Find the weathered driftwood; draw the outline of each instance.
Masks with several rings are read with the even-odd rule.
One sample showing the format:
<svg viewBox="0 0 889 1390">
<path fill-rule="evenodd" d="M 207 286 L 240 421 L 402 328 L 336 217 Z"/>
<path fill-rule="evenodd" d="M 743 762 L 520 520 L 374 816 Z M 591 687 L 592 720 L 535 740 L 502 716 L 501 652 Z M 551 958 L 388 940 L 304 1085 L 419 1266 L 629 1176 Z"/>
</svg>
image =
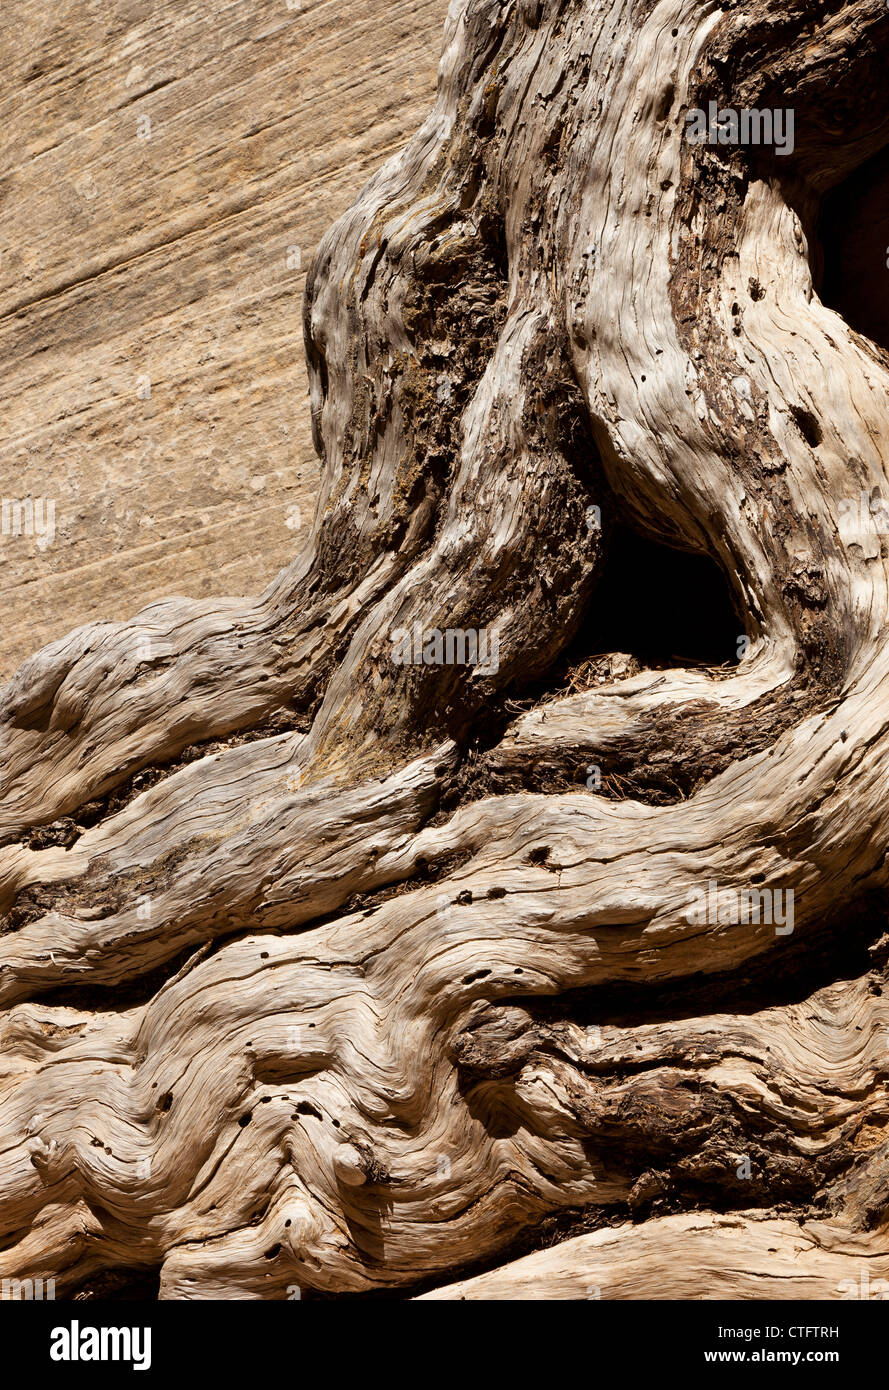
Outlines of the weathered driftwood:
<svg viewBox="0 0 889 1390">
<path fill-rule="evenodd" d="M 715 1241 L 749 1256 L 752 1270 L 719 1293 L 820 1296 L 865 1267 L 884 1275 L 888 1016 L 876 911 L 886 886 L 889 552 L 881 535 L 843 530 L 844 502 L 887 487 L 887 357 L 813 293 L 815 219 L 821 196 L 889 139 L 889 24 L 881 5 L 751 4 L 458 0 L 448 19 L 437 106 L 410 146 L 374 178 L 320 248 L 306 291 L 305 334 L 324 490 L 307 548 L 259 599 L 155 604 L 131 623 L 85 628 L 30 659 L 3 692 L 0 1176 L 0 1274 L 55 1276 L 70 1291 L 104 1270 L 159 1270 L 162 1297 L 267 1297 L 437 1284 L 574 1232 L 618 1224 L 480 1281 L 441 1290 L 444 1297 L 523 1288 L 524 1269 L 539 1270 L 543 1297 L 585 1281 L 613 1297 L 709 1293 Z M 567 694 L 551 674 L 591 608 L 614 520 L 716 559 L 731 582 L 750 646 L 737 668 L 645 670 Z M 795 152 L 689 143 L 684 113 L 709 103 L 796 109 Z M 397 632 L 496 633 L 497 659 L 487 666 L 393 661 Z M 629 767 L 625 800 L 586 774 L 588 765 Z M 509 724 L 509 697 L 548 675 L 550 687 Z M 649 791 L 660 779 L 680 789 L 667 805 Z"/>
<path fill-rule="evenodd" d="M 484 1274 L 419 1296 L 424 1300 L 584 1299 L 665 1300 L 881 1300 L 889 1297 L 889 1260 L 885 1251 L 877 1254 L 868 1242 L 823 1223 L 799 1224 L 791 1219 L 764 1219 L 760 1213 L 740 1213 L 718 1217 L 689 1214 L 652 1219 L 641 1226 L 620 1226 L 573 1238 Z"/>
</svg>

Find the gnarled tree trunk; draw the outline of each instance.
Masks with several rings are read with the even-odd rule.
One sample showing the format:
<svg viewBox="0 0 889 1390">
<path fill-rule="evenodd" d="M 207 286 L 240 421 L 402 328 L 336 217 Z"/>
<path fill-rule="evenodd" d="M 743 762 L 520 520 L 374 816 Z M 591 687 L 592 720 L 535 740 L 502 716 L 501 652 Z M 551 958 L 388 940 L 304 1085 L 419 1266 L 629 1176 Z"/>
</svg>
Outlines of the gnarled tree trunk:
<svg viewBox="0 0 889 1390">
<path fill-rule="evenodd" d="M 889 142 L 889 15 L 875 0 L 719 5 L 681 0 L 455 0 L 448 18 L 436 108 L 406 150 L 384 167 L 322 243 L 307 285 L 304 326 L 323 491 L 307 548 L 258 599 L 154 604 L 131 623 L 86 627 L 32 657 L 2 692 L 0 1274 L 54 1276 L 70 1292 L 109 1271 L 159 1271 L 162 1298 L 263 1297 L 394 1289 L 461 1297 L 598 1290 L 603 1298 L 708 1293 L 720 1243 L 752 1271 L 720 1283 L 723 1295 L 836 1296 L 862 1269 L 889 1276 L 886 1217 L 889 1003 L 883 998 L 889 747 L 888 550 L 881 536 L 844 534 L 842 502 L 886 486 L 888 356 L 817 298 L 816 223 L 823 197 Z M 716 561 L 731 585 L 747 650 L 737 666 L 587 662 L 582 680 L 564 674 L 591 614 L 615 525 Z M 795 150 L 690 143 L 685 115 L 713 100 L 722 108 L 793 108 Z M 488 663 L 415 659 L 414 638 L 452 630 L 488 638 Z"/>
</svg>

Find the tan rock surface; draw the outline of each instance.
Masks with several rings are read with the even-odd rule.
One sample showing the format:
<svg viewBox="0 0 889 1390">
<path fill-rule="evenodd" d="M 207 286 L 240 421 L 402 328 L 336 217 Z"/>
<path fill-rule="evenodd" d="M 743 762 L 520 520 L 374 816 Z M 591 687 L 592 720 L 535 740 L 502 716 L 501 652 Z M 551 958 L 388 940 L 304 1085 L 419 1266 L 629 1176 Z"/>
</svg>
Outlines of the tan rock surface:
<svg viewBox="0 0 889 1390">
<path fill-rule="evenodd" d="M 0 21 L 0 500 L 52 500 L 55 515 L 36 506 L 35 524 L 8 504 L 0 518 L 0 574 L 5 602 L 0 638 L 0 680 L 32 651 L 90 619 L 124 619 L 157 597 L 256 593 L 293 557 L 316 497 L 318 474 L 311 438 L 300 313 L 305 273 L 319 238 L 385 158 L 403 145 L 432 105 L 447 0 L 302 0 L 147 0 L 137 5 L 124 0 L 5 0 Z"/>
</svg>

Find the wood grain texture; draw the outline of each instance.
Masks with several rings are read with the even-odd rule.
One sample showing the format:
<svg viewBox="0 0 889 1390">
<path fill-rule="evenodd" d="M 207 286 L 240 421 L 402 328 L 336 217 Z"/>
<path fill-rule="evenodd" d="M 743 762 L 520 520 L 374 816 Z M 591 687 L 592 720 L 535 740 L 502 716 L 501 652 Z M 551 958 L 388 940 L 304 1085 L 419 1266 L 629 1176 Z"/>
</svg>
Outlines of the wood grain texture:
<svg viewBox="0 0 889 1390">
<path fill-rule="evenodd" d="M 426 1300 L 590 1299 L 595 1300 L 788 1300 L 885 1299 L 889 1294 L 889 1267 L 885 1250 L 876 1253 L 872 1244 L 822 1223 L 800 1226 L 796 1221 L 764 1219 L 759 1213 L 724 1216 L 684 1215 L 655 1219 L 640 1227 L 619 1227 L 570 1239 L 553 1248 L 536 1253 L 495 1271 L 419 1296 Z"/>
<path fill-rule="evenodd" d="M 889 140 L 889 18 L 866 0 L 724 9 L 694 0 L 455 0 L 447 17 L 436 105 L 405 148 L 379 169 L 318 244 L 303 299 L 313 438 L 323 469 L 320 498 L 299 557 L 251 599 L 167 599 L 129 621 L 89 625 L 28 658 L 0 694 L 0 1030 L 0 1273 L 55 1276 L 67 1290 L 109 1268 L 157 1272 L 162 1298 L 287 1298 L 288 1291 L 496 1296 L 563 1296 L 599 1271 L 615 1297 L 707 1296 L 719 1245 L 743 1262 L 718 1296 L 841 1296 L 844 1281 L 887 1269 L 887 810 L 889 546 L 879 532 L 849 533 L 844 500 L 888 488 L 887 350 L 862 337 L 815 293 L 819 200 Z M 748 645 L 738 665 L 647 663 L 632 653 L 598 653 L 597 677 L 578 688 L 562 666 L 595 606 L 616 523 L 712 559 L 730 584 Z M 795 154 L 688 143 L 687 108 L 776 99 L 798 115 Z M 427 635 L 458 630 L 497 639 L 495 661 L 446 661 Z M 617 768 L 630 793 L 585 777 L 590 764 Z"/>
</svg>

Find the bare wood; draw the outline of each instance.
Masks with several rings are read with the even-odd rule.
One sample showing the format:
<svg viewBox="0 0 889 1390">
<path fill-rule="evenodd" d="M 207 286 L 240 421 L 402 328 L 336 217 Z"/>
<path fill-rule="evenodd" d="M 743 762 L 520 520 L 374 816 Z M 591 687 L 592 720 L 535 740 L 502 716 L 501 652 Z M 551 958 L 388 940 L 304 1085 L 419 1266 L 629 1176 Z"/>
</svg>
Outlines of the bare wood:
<svg viewBox="0 0 889 1390">
<path fill-rule="evenodd" d="M 889 1264 L 885 1250 L 871 1238 L 855 1237 L 821 1223 L 808 1226 L 793 1221 L 764 1219 L 759 1213 L 724 1216 L 690 1215 L 656 1218 L 638 1227 L 623 1226 L 573 1238 L 483 1275 L 419 1296 L 426 1300 L 581 1299 L 604 1300 L 786 1300 L 885 1299 L 889 1294 Z"/>
<path fill-rule="evenodd" d="M 156 604 L 133 623 L 86 628 L 30 659 L 3 692 L 1 1001 L 4 1068 L 0 1108 L 0 1273 L 50 1272 L 73 1286 L 101 1268 L 159 1269 L 162 1297 L 284 1297 L 291 1286 L 341 1292 L 451 1280 L 457 1267 L 507 1259 L 546 1222 L 615 1225 L 570 1248 L 605 1252 L 618 1289 L 639 1290 L 634 1253 L 703 1230 L 675 1287 L 683 1296 L 709 1278 L 719 1207 L 743 1211 L 734 1238 L 763 1266 L 762 1232 L 776 1234 L 774 1278 L 795 1247 L 789 1215 L 831 1227 L 829 1255 L 807 1255 L 799 1287 L 823 1289 L 865 1256 L 885 1271 L 886 943 L 846 975 L 841 946 L 855 907 L 887 888 L 887 547 L 841 535 L 838 501 L 887 484 L 886 355 L 815 298 L 806 239 L 819 195 L 889 137 L 884 28 L 864 0 L 842 5 L 809 43 L 809 0 L 789 17 L 765 4 L 729 12 L 680 0 L 612 5 L 460 0 L 449 13 L 436 108 L 406 150 L 384 167 L 322 243 L 306 287 L 306 343 L 324 491 L 304 554 L 256 600 Z M 499 731 L 511 690 L 552 671 L 592 603 L 613 519 L 717 558 L 732 582 L 752 646 L 738 669 L 611 671 L 594 690 L 551 694 Z M 751 106 L 779 79 L 785 105 L 820 98 L 785 177 L 735 148 L 689 146 L 682 114 L 710 97 Z M 689 788 L 665 806 L 633 784 L 630 798 L 539 789 L 542 772 L 596 758 L 659 763 Z M 500 662 L 483 667 L 393 662 L 394 631 L 496 630 Z M 795 894 L 791 933 L 725 909 L 752 888 Z M 689 906 L 714 881 L 717 916 L 697 921 Z M 530 1267 L 551 1291 L 559 1256 L 537 1256 Z M 516 1288 L 508 1270 L 471 1289 Z M 141 658 L 146 633 L 163 656 Z"/>
</svg>

